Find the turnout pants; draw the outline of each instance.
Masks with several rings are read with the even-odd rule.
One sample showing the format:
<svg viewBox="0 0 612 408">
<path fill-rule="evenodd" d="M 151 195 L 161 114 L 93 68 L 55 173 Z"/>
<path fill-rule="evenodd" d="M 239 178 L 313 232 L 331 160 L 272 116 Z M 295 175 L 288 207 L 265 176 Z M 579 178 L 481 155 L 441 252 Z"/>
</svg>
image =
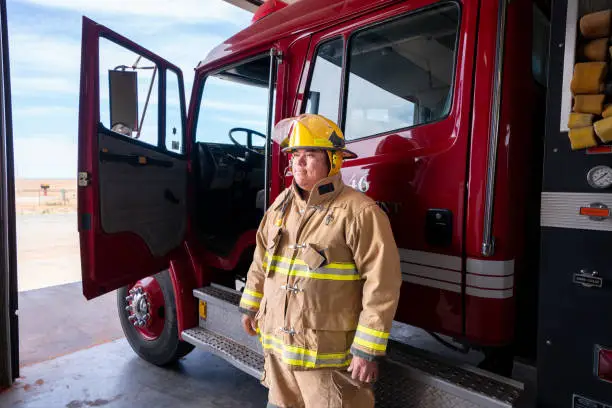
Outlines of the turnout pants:
<svg viewBox="0 0 612 408">
<path fill-rule="evenodd" d="M 270 354 L 265 357 L 265 364 L 262 382 L 269 389 L 268 398 L 268 408 L 374 408 L 374 397 L 371 385 L 362 383 L 351 378 L 351 374 L 344 369 L 321 369 L 298 371 L 291 370 L 275 356 Z"/>
</svg>

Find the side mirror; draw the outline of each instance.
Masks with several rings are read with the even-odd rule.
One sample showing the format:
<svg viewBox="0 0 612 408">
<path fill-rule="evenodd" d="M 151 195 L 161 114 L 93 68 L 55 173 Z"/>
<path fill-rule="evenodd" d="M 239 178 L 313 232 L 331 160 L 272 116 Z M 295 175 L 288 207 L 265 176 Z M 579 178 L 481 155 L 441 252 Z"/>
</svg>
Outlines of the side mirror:
<svg viewBox="0 0 612 408">
<path fill-rule="evenodd" d="M 131 132 L 138 130 L 138 102 L 137 71 L 109 70 L 110 115 L 111 129 L 118 132 L 131 137 Z"/>
</svg>

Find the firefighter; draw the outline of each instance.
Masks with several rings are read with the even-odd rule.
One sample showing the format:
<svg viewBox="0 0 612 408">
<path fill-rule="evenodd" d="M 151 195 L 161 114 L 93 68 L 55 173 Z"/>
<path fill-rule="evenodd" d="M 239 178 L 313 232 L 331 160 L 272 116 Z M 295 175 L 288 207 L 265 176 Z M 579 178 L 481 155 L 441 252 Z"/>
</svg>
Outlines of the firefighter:
<svg viewBox="0 0 612 408">
<path fill-rule="evenodd" d="M 291 154 L 292 186 L 281 193 L 265 214 L 257 232 L 256 249 L 240 304 L 244 329 L 251 335 L 258 333 L 264 350 L 265 362 L 262 383 L 269 388 L 268 407 L 374 407 L 372 384 L 378 377 L 378 361 L 385 353 L 393 318 L 397 307 L 401 282 L 399 254 L 387 216 L 373 200 L 343 183 L 340 172 L 344 159 L 357 156 L 345 148 L 344 136 L 336 124 L 320 115 L 304 114 L 278 122 L 274 129 L 273 139 L 281 144 L 283 151 Z"/>
</svg>

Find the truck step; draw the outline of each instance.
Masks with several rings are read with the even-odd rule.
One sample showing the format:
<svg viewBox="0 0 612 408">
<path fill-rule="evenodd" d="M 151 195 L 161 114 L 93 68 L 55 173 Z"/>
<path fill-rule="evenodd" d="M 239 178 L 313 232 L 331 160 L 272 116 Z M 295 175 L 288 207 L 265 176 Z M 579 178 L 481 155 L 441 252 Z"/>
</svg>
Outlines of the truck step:
<svg viewBox="0 0 612 408">
<path fill-rule="evenodd" d="M 224 336 L 200 327 L 196 327 L 182 332 L 183 340 L 195 346 L 206 350 L 224 359 L 239 369 L 259 379 L 263 375 L 264 359 L 262 355 Z"/>
<path fill-rule="evenodd" d="M 395 401 L 384 404 L 390 407 L 415 407 L 419 406 L 444 407 L 516 407 L 523 392 L 523 385 L 513 380 L 490 373 L 470 366 L 447 362 L 427 352 L 396 341 L 389 341 L 388 354 L 382 368 L 383 376 L 378 385 L 377 395 L 384 399 L 387 394 L 395 394 L 395 398 L 404 402 Z M 421 402 L 415 405 L 407 400 L 414 400 L 413 392 L 419 394 L 417 400 L 424 398 Z M 415 380 L 419 383 L 416 390 L 411 391 L 410 386 Z M 436 401 L 435 405 L 426 405 L 429 400 Z M 398 395 L 396 390 L 406 388 Z"/>
<path fill-rule="evenodd" d="M 469 401 L 434 385 L 429 383 L 426 378 L 419 374 L 406 369 L 403 365 L 399 365 L 389 361 L 385 361 L 380 364 L 381 375 L 381 379 L 374 384 L 374 388 L 377 407 L 394 408 L 479 408 L 483 406 Z"/>
<path fill-rule="evenodd" d="M 193 293 L 195 297 L 200 299 L 219 303 L 220 302 L 225 302 L 233 305 L 238 307 L 241 297 L 241 293 L 235 290 L 229 288 L 214 284 L 198 289 L 194 289 Z"/>
<path fill-rule="evenodd" d="M 260 354 L 263 354 L 262 346 L 257 336 L 248 336 L 244 331 L 241 322 L 242 315 L 238 309 L 238 305 L 241 297 L 241 293 L 232 289 L 225 287 L 216 285 L 212 285 L 192 291 L 194 295 L 201 302 L 205 303 L 206 316 L 199 319 L 199 326 L 210 331 L 233 340 L 238 344 L 243 345 Z"/>
</svg>

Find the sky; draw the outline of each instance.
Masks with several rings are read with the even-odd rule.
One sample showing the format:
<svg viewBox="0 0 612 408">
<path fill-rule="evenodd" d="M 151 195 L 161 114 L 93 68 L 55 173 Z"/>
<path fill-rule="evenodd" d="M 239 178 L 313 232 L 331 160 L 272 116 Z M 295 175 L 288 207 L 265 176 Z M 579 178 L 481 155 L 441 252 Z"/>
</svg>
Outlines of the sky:
<svg viewBox="0 0 612 408">
<path fill-rule="evenodd" d="M 249 25 L 252 14 L 219 0 L 7 0 L 8 20 L 15 151 L 15 174 L 17 178 L 77 178 L 77 138 L 82 16 L 86 16 L 128 38 L 179 66 L 183 72 L 186 89 L 186 99 L 188 104 L 193 78 L 193 69 L 213 47 Z M 207 106 L 220 111 L 215 117 L 220 122 L 230 122 L 240 111 L 243 124 L 262 125 L 261 110 L 230 85 L 219 84 L 219 88 L 226 91 L 209 92 L 217 97 L 206 101 Z M 139 106 L 141 110 L 148 88 L 147 77 L 153 71 L 145 72 L 139 79 Z M 169 90 L 169 110 L 178 103 L 178 92 Z M 108 100 L 108 87 L 101 85 L 101 104 Z M 133 64 L 133 60 L 116 53 L 123 64 Z M 154 119 L 148 114 L 144 124 Z M 152 97 L 150 102 L 155 103 L 157 98 Z"/>
</svg>

